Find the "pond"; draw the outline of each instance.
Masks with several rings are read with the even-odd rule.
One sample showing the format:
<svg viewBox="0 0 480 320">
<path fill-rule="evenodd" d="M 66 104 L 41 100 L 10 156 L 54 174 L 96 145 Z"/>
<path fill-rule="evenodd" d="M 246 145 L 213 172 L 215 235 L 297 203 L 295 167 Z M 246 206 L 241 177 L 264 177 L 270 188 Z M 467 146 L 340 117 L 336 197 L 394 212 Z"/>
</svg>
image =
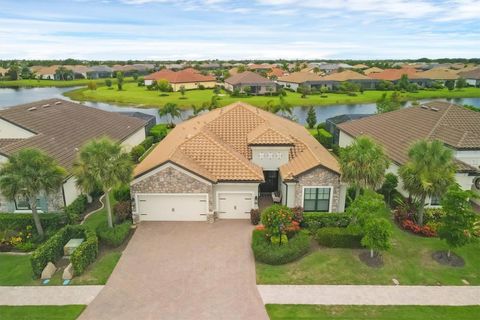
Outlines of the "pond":
<svg viewBox="0 0 480 320">
<path fill-rule="evenodd" d="M 63 88 L 49 87 L 47 88 L 0 88 L 0 109 L 16 105 L 44 99 L 55 98 L 70 99 L 62 95 L 65 92 L 75 88 Z M 363 114 L 374 113 L 376 110 L 376 103 L 365 103 L 363 104 L 345 104 L 315 107 L 318 122 L 323 122 L 328 118 L 344 114 Z M 137 111 L 152 115 L 156 117 L 158 122 L 165 122 L 169 120 L 164 117 L 160 118 L 157 113 L 158 109 L 154 108 L 143 108 L 123 106 L 109 103 L 97 102 L 82 102 L 84 105 L 102 110 L 116 112 L 128 112 Z M 309 107 L 298 107 L 293 107 L 292 114 L 298 122 L 304 125 Z M 473 105 L 480 108 L 480 98 L 459 98 L 455 99 L 434 99 L 437 100 L 447 100 L 453 103 Z M 176 123 L 186 119 L 192 115 L 192 110 L 184 110 L 181 115 L 181 119 L 177 119 Z M 410 106 L 410 103 L 405 103 L 404 106 Z M 431 100 L 422 100 L 423 103 Z"/>
</svg>

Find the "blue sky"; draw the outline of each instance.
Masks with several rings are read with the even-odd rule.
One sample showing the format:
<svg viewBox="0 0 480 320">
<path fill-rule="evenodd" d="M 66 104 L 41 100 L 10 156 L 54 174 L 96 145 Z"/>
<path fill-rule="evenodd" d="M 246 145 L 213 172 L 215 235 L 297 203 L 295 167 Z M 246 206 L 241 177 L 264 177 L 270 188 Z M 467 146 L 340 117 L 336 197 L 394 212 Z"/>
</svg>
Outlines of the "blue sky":
<svg viewBox="0 0 480 320">
<path fill-rule="evenodd" d="M 90 59 L 224 59 L 354 59 L 466 57 L 480 57 L 480 0 L 423 0 L 419 1 L 399 0 L 270 0 L 231 1 L 223 0 L 54 0 L 44 1 L 22 0 L 0 0 L 0 59 L 16 58 L 37 59 L 71 58 Z"/>
</svg>

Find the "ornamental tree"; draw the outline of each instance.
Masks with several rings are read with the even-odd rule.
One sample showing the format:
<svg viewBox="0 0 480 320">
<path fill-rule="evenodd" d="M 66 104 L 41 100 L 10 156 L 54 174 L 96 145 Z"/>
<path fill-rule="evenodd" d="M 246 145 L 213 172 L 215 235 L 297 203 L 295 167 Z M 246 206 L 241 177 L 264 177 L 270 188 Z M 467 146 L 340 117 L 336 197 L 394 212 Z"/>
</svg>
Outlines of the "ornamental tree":
<svg viewBox="0 0 480 320">
<path fill-rule="evenodd" d="M 314 107 L 312 106 L 310 106 L 308 111 L 306 121 L 310 129 L 314 128 L 317 122 L 317 119 Z"/>
<path fill-rule="evenodd" d="M 440 239 L 445 240 L 449 248 L 447 255 L 450 259 L 452 249 L 464 246 L 474 239 L 473 235 L 475 230 L 476 215 L 469 200 L 476 195 L 471 191 L 461 190 L 457 184 L 448 189 L 441 202 L 445 214 L 438 232 Z"/>
<path fill-rule="evenodd" d="M 361 241 L 361 244 L 369 249 L 370 249 L 370 257 L 373 258 L 374 256 L 374 252 L 378 252 L 388 250 L 391 246 L 390 239 L 392 235 L 392 227 L 388 220 L 384 218 L 373 218 L 368 221 L 363 229 L 364 235 Z"/>
<path fill-rule="evenodd" d="M 293 219 L 293 213 L 291 209 L 286 206 L 276 204 L 267 208 L 262 212 L 261 217 L 261 222 L 264 226 L 266 231 L 266 235 L 271 238 L 272 237 L 277 237 L 281 238 L 285 233 L 285 229 L 290 226 Z"/>
</svg>

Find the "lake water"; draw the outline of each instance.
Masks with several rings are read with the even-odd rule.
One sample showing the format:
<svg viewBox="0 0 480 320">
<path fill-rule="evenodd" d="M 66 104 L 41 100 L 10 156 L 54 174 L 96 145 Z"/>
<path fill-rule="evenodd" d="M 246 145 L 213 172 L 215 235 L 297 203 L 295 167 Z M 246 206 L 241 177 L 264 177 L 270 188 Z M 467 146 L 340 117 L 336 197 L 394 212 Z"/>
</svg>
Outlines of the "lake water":
<svg viewBox="0 0 480 320">
<path fill-rule="evenodd" d="M 47 88 L 0 88 L 0 109 L 16 105 L 44 99 L 56 98 L 69 99 L 61 94 L 74 88 L 61 88 L 49 87 Z M 323 106 L 319 106 L 315 108 L 318 122 L 322 122 L 328 118 L 344 114 L 363 114 L 374 113 L 376 110 L 376 103 L 367 103 L 365 104 L 347 104 Z M 98 102 L 82 102 L 84 105 L 107 111 L 118 112 L 130 112 L 137 111 L 152 115 L 156 117 L 158 122 L 165 122 L 169 119 L 159 117 L 157 113 L 158 109 L 152 108 L 140 108 L 116 105 L 115 104 Z M 437 100 L 447 100 L 453 103 L 473 105 L 480 108 L 480 98 L 459 98 L 455 99 L 434 99 Z M 294 107 L 292 113 L 296 120 L 304 125 L 309 107 Z M 185 120 L 192 115 L 192 110 L 182 111 L 181 119 Z M 406 102 L 405 107 L 411 104 Z M 421 100 L 425 102 L 431 100 Z M 177 118 L 177 122 L 182 121 Z"/>
</svg>

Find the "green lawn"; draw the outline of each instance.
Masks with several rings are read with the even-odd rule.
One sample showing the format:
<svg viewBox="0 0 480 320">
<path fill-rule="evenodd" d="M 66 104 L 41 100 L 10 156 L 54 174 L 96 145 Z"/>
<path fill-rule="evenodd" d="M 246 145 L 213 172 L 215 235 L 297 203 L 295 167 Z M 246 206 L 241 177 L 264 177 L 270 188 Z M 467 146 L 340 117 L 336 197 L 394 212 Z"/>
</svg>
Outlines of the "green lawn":
<svg viewBox="0 0 480 320">
<path fill-rule="evenodd" d="M 318 248 L 300 260 L 286 265 L 274 266 L 256 263 L 257 283 L 262 284 L 366 284 L 385 285 L 392 284 L 392 278 L 398 279 L 401 285 L 463 285 L 462 279 L 466 280 L 473 285 L 480 285 L 480 241 L 453 251 L 465 259 L 466 266 L 459 268 L 440 265 L 430 257 L 433 252 L 446 249 L 445 243 L 437 238 L 424 238 L 407 233 L 394 226 L 393 245 L 392 249 L 384 254 L 384 267 L 376 269 L 366 266 L 358 257 L 360 250 L 329 248 Z"/>
<path fill-rule="evenodd" d="M 82 312 L 86 306 L 82 305 L 66 305 L 64 306 L 0 306 L 0 319 L 3 320 L 73 320 L 77 318 Z"/>
<path fill-rule="evenodd" d="M 33 275 L 30 262 L 30 255 L 9 255 L 0 253 L 0 286 L 30 285 L 34 285 L 40 282 L 33 280 Z"/>
<path fill-rule="evenodd" d="M 93 79 L 95 80 L 87 79 L 82 79 L 63 81 L 65 80 L 49 80 L 27 79 L 22 80 L 0 80 L 0 87 L 64 87 L 81 86 L 85 86 L 92 81 L 96 82 L 99 85 L 104 85 L 106 79 Z M 129 77 L 124 79 L 125 82 L 129 82 L 133 81 L 133 77 Z M 112 77 L 112 81 L 115 86 L 116 79 Z"/>
<path fill-rule="evenodd" d="M 347 320 L 409 320 L 413 319 L 434 320 L 471 320 L 478 319 L 478 314 L 480 311 L 480 306 L 342 306 L 298 305 L 265 305 L 271 320 L 302 319 L 313 319 L 320 320 L 327 319 L 332 320 L 336 319 Z"/>
<path fill-rule="evenodd" d="M 195 90 L 187 91 L 185 95 L 186 99 L 181 99 L 181 94 L 177 92 L 168 93 L 168 96 L 160 96 L 159 91 L 149 91 L 144 87 L 139 87 L 134 83 L 129 83 L 124 85 L 124 91 L 119 91 L 114 88 L 100 87 L 96 90 L 92 91 L 85 88 L 74 90 L 63 94 L 75 100 L 85 101 L 97 101 L 131 105 L 136 105 L 142 107 L 160 107 L 170 102 L 175 103 L 180 107 L 185 109 L 190 108 L 192 104 L 199 106 L 204 102 L 210 102 L 213 95 L 213 90 Z M 345 104 L 365 103 L 376 102 L 385 91 L 366 91 L 353 97 L 345 94 L 327 94 L 327 97 L 323 98 L 318 95 L 312 95 L 302 99 L 299 93 L 287 92 L 286 101 L 294 106 Z M 480 88 L 464 88 L 466 89 L 449 91 L 447 89 L 434 91 L 420 91 L 417 93 L 406 93 L 402 94 L 402 99 L 406 101 L 411 100 L 431 98 L 451 98 L 480 97 Z M 231 97 L 223 91 L 224 96 L 220 96 L 219 103 L 223 106 L 239 100 L 249 103 L 256 106 L 263 107 L 271 100 L 278 102 L 279 98 L 268 96 Z"/>
</svg>

